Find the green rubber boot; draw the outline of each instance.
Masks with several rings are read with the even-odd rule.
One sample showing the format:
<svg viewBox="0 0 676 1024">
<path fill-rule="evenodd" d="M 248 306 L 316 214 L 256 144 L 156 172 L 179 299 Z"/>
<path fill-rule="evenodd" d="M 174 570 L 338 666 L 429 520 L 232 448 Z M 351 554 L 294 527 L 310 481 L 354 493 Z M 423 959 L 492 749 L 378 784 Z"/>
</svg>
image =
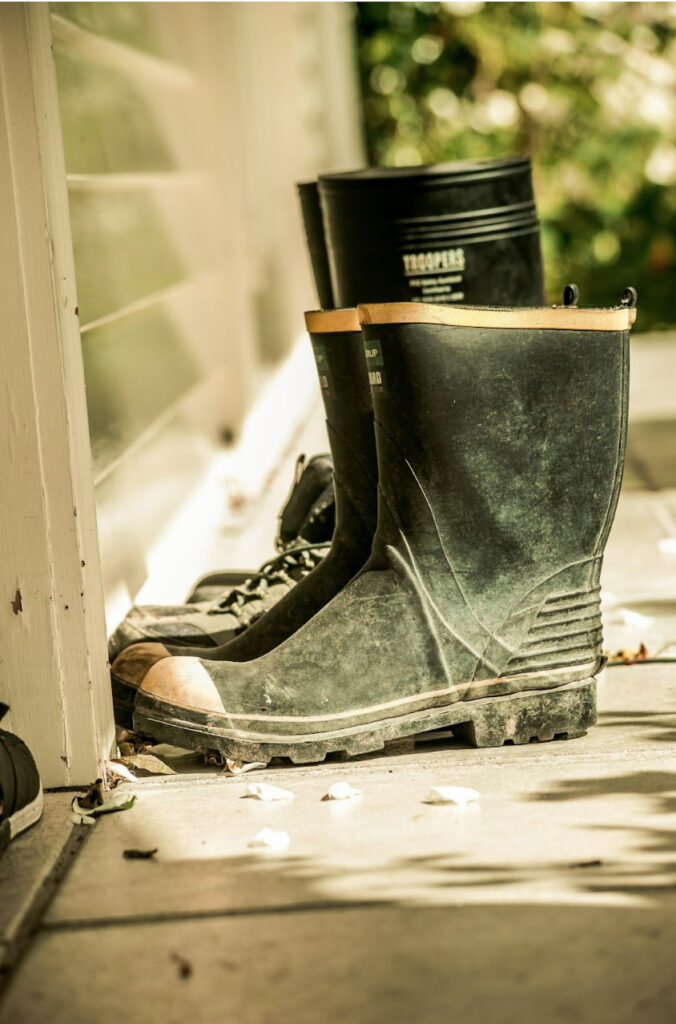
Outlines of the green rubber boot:
<svg viewBox="0 0 676 1024">
<path fill-rule="evenodd" d="M 257 661 L 239 664 L 164 655 L 160 645 L 146 645 L 113 669 L 139 687 L 133 722 L 138 731 L 191 748 L 216 748 L 236 759 L 262 761 L 282 755 L 296 762 L 318 761 L 334 750 L 353 754 L 380 749 L 388 740 L 443 727 L 477 747 L 579 736 L 595 721 L 595 674 L 603 663 L 599 584 L 603 553 L 618 501 L 626 437 L 629 334 L 635 311 L 626 305 L 608 311 L 567 308 L 503 309 L 387 304 L 359 307 L 376 422 L 380 496 L 378 525 L 370 561 L 336 598 L 288 640 Z"/>
</svg>

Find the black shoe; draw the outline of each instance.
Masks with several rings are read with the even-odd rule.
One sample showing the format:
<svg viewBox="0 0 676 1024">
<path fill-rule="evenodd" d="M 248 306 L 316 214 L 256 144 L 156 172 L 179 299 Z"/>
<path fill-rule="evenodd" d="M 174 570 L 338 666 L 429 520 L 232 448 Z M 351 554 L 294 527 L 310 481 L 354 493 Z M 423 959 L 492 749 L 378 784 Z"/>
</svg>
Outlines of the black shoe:
<svg viewBox="0 0 676 1024">
<path fill-rule="evenodd" d="M 12 839 L 29 828 L 39 820 L 43 811 L 43 793 L 39 774 L 33 756 L 23 741 L 10 732 L 0 729 L 0 854 L 7 847 Z M 0 703 L 0 721 L 9 709 L 6 705 Z"/>
</svg>

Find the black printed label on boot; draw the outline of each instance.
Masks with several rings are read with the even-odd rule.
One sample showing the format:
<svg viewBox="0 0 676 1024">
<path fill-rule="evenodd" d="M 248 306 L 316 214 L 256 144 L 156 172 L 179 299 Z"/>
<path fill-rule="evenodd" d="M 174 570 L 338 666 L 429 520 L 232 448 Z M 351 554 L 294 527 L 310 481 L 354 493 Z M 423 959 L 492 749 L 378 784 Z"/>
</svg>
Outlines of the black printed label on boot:
<svg viewBox="0 0 676 1024">
<path fill-rule="evenodd" d="M 325 348 L 320 342 L 313 342 L 313 348 L 319 379 L 320 386 L 323 392 L 330 392 L 331 375 L 327 353 Z"/>
<path fill-rule="evenodd" d="M 384 378 L 383 359 L 379 339 L 374 339 L 365 343 L 365 355 L 367 364 L 369 383 L 373 391 L 384 391 Z"/>
</svg>

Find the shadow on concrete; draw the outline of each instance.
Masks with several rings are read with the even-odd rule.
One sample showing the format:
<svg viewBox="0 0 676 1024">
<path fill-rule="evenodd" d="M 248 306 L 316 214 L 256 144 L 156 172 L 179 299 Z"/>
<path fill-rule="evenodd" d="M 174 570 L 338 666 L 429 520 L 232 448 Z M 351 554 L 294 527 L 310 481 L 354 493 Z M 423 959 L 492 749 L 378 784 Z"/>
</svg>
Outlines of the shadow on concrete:
<svg viewBox="0 0 676 1024">
<path fill-rule="evenodd" d="M 642 796 L 645 828 L 617 808 L 611 828 L 632 835 L 634 850 L 622 859 L 528 861 L 507 864 L 498 834 L 491 863 L 476 863 L 460 851 L 387 858 L 387 834 L 380 834 L 382 865 L 326 864 L 311 856 L 244 856 L 133 863 L 139 877 L 155 877 L 169 893 L 179 885 L 186 897 L 182 913 L 154 913 L 131 918 L 72 921 L 44 929 L 0 1008 L 0 1024 L 42 1020 L 48 1007 L 49 1024 L 115 1024 L 123 1011 L 124 1024 L 140 1024 L 155 1016 L 170 1023 L 210 1024 L 218 1013 L 243 1024 L 343 1024 L 446 1024 L 454 1019 L 472 1024 L 640 1024 L 669 1024 L 676 1017 L 676 973 L 673 966 L 676 943 L 676 827 L 654 825 L 654 816 L 676 813 L 676 771 L 650 770 L 557 780 L 521 800 L 548 803 Z M 207 871 L 233 910 L 209 908 L 200 889 Z M 269 903 L 236 904 L 241 890 L 269 895 Z"/>
<path fill-rule="evenodd" d="M 595 728 L 603 728 L 640 729 L 642 737 L 646 740 L 676 744 L 676 712 L 652 711 L 616 711 L 600 713 Z M 655 729 L 655 732 L 646 732 L 647 729 Z"/>
</svg>

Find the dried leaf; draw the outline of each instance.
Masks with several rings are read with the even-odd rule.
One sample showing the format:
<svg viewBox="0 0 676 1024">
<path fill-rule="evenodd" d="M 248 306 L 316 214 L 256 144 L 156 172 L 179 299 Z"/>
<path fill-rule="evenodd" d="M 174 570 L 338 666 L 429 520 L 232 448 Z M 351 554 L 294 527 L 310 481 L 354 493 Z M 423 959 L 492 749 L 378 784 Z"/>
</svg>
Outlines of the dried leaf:
<svg viewBox="0 0 676 1024">
<path fill-rule="evenodd" d="M 616 665 L 631 665 L 641 661 L 649 660 L 651 656 L 645 644 L 641 643 L 638 649 L 622 649 L 614 653 L 609 656 L 609 664 Z"/>
<path fill-rule="evenodd" d="M 175 770 L 158 757 L 150 753 L 138 753 L 124 757 L 124 763 L 139 770 L 155 775 L 172 775 L 176 774 Z"/>
<path fill-rule="evenodd" d="M 71 807 L 71 820 L 77 824 L 93 825 L 98 817 L 104 814 L 117 812 L 129 809 L 133 806 L 136 800 L 136 795 L 130 795 L 124 791 L 117 791 L 110 795 L 97 806 L 87 807 L 84 802 L 89 796 L 91 790 L 79 801 L 77 797 L 73 799 Z"/>
<path fill-rule="evenodd" d="M 226 759 L 226 767 L 229 772 L 234 775 L 239 775 L 244 774 L 259 768 L 263 768 L 267 767 L 267 763 L 259 762 L 243 762 L 230 759 Z"/>
<path fill-rule="evenodd" d="M 134 782 L 138 779 L 121 760 L 113 759 L 107 763 L 107 766 L 109 771 L 118 777 L 117 781 L 121 779 Z"/>
<path fill-rule="evenodd" d="M 79 803 L 79 808 L 83 811 L 88 811 L 102 804 L 104 800 L 103 791 L 103 783 L 102 779 L 96 779 L 89 787 L 83 796 L 74 799 Z"/>
<path fill-rule="evenodd" d="M 171 951 L 170 955 L 171 959 L 175 962 L 178 968 L 179 979 L 186 980 L 192 976 L 193 970 L 191 962 L 184 957 L 177 953 Z"/>
</svg>

